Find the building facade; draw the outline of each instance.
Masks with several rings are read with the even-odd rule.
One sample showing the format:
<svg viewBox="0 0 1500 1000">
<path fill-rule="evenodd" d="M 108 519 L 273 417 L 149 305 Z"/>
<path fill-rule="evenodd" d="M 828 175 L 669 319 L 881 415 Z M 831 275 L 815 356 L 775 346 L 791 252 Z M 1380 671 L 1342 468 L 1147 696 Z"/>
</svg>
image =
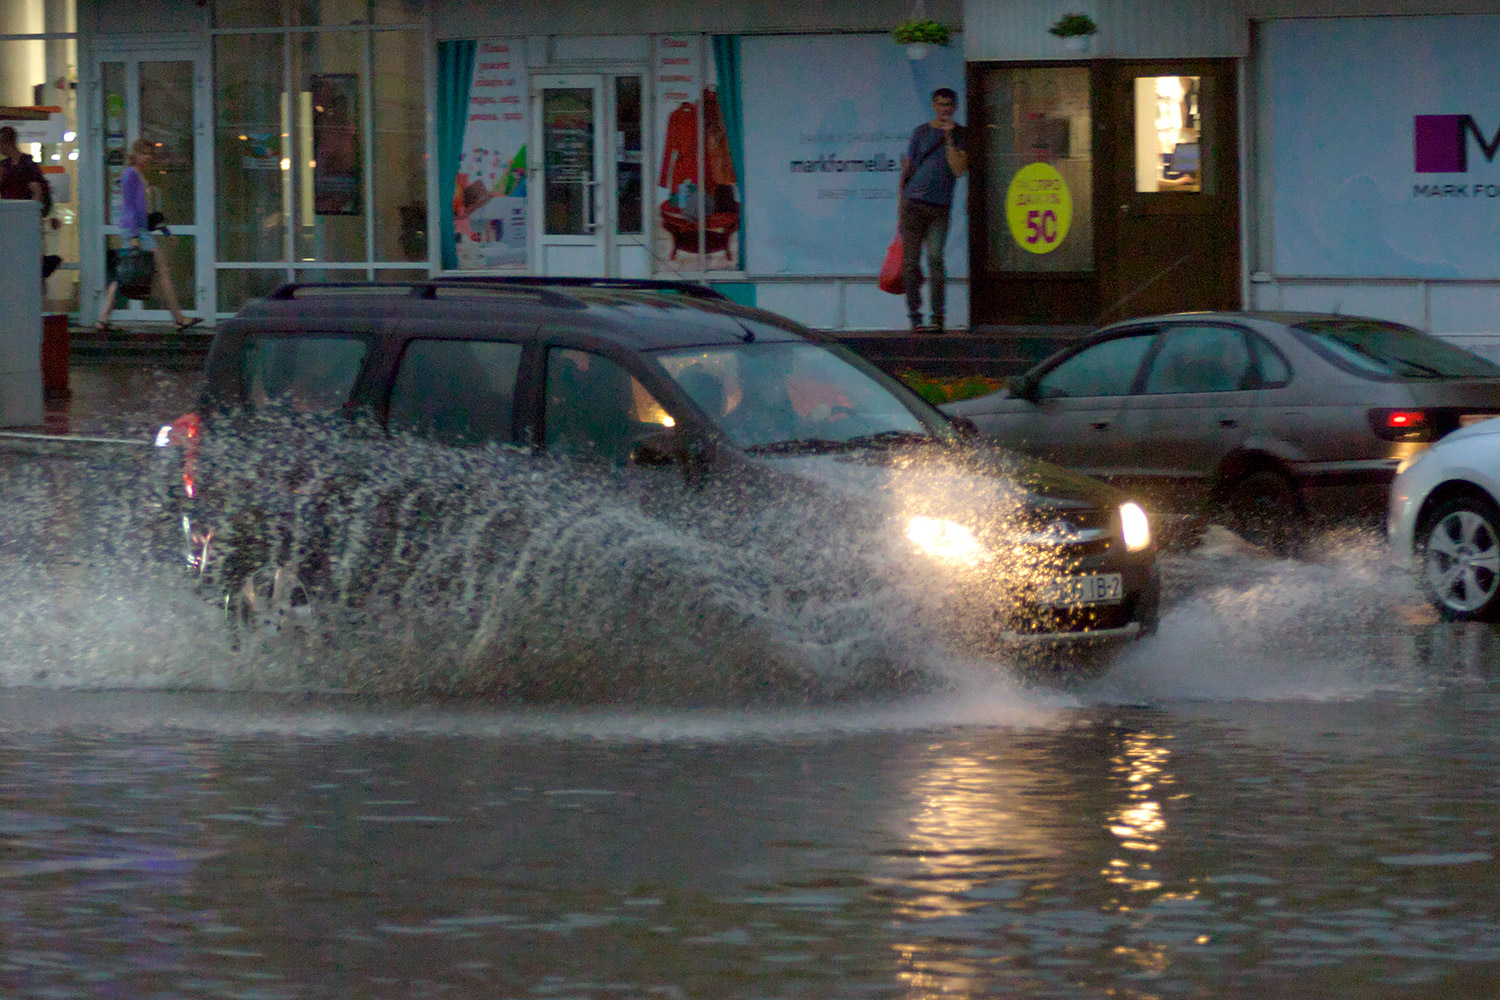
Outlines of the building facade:
<svg viewBox="0 0 1500 1000">
<path fill-rule="evenodd" d="M 1051 32 L 1060 10 L 1039 0 L 929 2 L 925 13 L 956 28 L 951 44 L 913 60 L 889 29 L 914 13 L 909 3 L 580 3 L 493 5 L 472 0 L 76 0 L 25 0 L 0 28 L 9 61 L 0 104 L 58 107 L 73 138 L 35 147 L 61 179 L 64 226 L 50 237 L 67 261 L 48 291 L 86 321 L 102 295 L 125 148 L 139 136 L 157 143 L 151 196 L 172 227 L 171 263 L 186 311 L 215 321 L 282 282 L 497 273 L 672 277 L 711 282 L 731 295 L 830 330 L 904 327 L 904 304 L 875 285 L 895 224 L 895 185 L 905 141 L 938 85 L 961 92 L 972 174 L 960 184 L 949 245 L 949 318 L 956 323 L 1092 323 L 1177 308 L 1241 307 L 1337 310 L 1396 318 L 1475 345 L 1497 340 L 1500 113 L 1484 106 L 1496 88 L 1483 41 L 1500 32 L 1500 2 L 1332 2 L 1328 0 L 1078 0 L 1098 30 L 1071 40 Z M 116 312 L 121 321 L 166 317 L 151 303 Z"/>
</svg>

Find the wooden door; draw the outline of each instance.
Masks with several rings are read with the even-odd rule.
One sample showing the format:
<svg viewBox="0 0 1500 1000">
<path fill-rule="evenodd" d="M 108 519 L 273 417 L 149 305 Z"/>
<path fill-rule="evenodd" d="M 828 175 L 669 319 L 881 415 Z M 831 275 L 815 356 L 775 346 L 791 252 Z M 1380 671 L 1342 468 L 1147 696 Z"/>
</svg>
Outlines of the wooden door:
<svg viewBox="0 0 1500 1000">
<path fill-rule="evenodd" d="M 1240 308 L 1241 275 L 1237 101 L 1233 60 L 1145 63 L 1105 63 L 1098 74 L 1097 113 L 1106 126 L 1098 154 L 1100 194 L 1098 217 L 1099 323 L 1166 312 Z"/>
</svg>

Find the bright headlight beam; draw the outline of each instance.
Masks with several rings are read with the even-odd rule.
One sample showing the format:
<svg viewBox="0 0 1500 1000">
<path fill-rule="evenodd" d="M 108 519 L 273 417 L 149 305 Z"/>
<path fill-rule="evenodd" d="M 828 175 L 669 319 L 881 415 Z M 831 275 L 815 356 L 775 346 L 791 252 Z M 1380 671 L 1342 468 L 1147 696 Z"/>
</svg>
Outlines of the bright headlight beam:
<svg viewBox="0 0 1500 1000">
<path fill-rule="evenodd" d="M 918 550 L 929 556 L 951 562 L 974 563 L 980 561 L 986 554 L 985 548 L 967 527 L 951 520 L 921 516 L 916 516 L 909 519 L 906 531 L 908 538 Z"/>
<path fill-rule="evenodd" d="M 1137 551 L 1149 546 L 1151 539 L 1149 522 L 1145 511 L 1135 502 L 1127 502 L 1119 507 L 1124 542 L 1128 551 Z"/>
</svg>

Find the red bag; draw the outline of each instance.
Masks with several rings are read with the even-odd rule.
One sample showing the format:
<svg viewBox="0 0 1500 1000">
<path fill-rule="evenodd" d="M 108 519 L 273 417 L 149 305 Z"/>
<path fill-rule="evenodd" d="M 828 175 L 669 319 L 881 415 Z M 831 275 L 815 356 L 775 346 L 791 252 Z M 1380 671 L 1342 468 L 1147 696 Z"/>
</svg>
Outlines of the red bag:
<svg viewBox="0 0 1500 1000">
<path fill-rule="evenodd" d="M 878 286 L 881 291 L 897 295 L 904 294 L 905 288 L 903 277 L 904 256 L 901 236 L 899 231 L 888 248 L 879 276 Z"/>
</svg>

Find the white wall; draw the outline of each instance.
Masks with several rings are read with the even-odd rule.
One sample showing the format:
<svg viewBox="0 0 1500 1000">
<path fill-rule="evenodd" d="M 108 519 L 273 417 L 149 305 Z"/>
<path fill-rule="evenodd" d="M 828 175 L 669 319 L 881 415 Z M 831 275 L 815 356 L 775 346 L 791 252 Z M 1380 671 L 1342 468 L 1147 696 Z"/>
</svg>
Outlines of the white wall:
<svg viewBox="0 0 1500 1000">
<path fill-rule="evenodd" d="M 911 0 L 653 0 L 649 2 L 602 3 L 597 0 L 563 0 L 499 4 L 486 0 L 448 0 L 431 4 L 434 30 L 437 38 L 470 38 L 490 35 L 680 33 L 719 33 L 798 32 L 836 30 L 888 30 L 911 14 Z M 926 0 L 928 16 L 957 28 L 964 18 L 963 0 Z"/>
</svg>

